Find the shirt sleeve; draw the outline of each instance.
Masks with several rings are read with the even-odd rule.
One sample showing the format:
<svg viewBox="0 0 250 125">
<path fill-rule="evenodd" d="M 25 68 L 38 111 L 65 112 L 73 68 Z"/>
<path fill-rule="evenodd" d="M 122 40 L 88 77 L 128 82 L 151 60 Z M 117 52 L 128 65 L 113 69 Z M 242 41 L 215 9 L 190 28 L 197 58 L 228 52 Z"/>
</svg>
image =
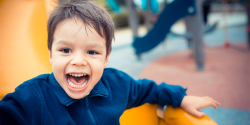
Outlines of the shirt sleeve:
<svg viewBox="0 0 250 125">
<path fill-rule="evenodd" d="M 19 124 L 23 125 L 34 124 L 41 124 L 41 104 L 37 101 L 37 95 L 30 86 L 22 85 L 20 85 L 20 86 L 16 88 L 15 92 L 7 94 L 0 102 L 0 124 L 2 125 L 9 124 L 14 125 Z"/>
<path fill-rule="evenodd" d="M 154 82 L 155 81 L 145 79 L 135 80 L 128 75 L 124 73 L 125 76 L 128 80 L 130 87 L 128 105 L 127 103 L 127 108 L 131 108 L 134 107 L 139 106 L 145 103 L 155 104 L 166 105 L 172 105 L 175 109 L 175 107 L 179 107 L 181 103 L 183 98 L 186 94 L 186 89 L 178 85 L 172 85 L 164 83 L 164 82 L 159 85 Z"/>
</svg>

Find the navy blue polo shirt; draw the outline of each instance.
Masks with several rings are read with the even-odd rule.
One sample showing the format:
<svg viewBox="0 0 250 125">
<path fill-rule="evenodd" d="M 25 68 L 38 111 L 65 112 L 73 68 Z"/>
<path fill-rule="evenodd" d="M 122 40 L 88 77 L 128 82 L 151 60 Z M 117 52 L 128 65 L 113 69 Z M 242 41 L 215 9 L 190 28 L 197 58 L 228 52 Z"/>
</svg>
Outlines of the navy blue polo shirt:
<svg viewBox="0 0 250 125">
<path fill-rule="evenodd" d="M 180 106 L 182 100 L 186 93 L 186 89 L 180 86 L 163 83 L 158 85 L 153 81 L 145 79 L 135 80 L 125 73 L 116 69 L 106 68 L 102 77 L 90 93 L 89 95 L 81 99 L 73 99 L 69 97 L 56 80 L 53 74 L 43 74 L 24 82 L 15 89 L 15 92 L 7 94 L 0 102 L 0 124 L 2 124 L 40 125 L 38 124 L 47 125 L 77 125 L 81 124 L 92 125 L 119 125 L 119 119 L 120 117 L 126 109 L 139 106 L 145 103 L 149 103 L 153 104 L 157 103 L 163 105 L 170 104 L 176 107 Z"/>
</svg>

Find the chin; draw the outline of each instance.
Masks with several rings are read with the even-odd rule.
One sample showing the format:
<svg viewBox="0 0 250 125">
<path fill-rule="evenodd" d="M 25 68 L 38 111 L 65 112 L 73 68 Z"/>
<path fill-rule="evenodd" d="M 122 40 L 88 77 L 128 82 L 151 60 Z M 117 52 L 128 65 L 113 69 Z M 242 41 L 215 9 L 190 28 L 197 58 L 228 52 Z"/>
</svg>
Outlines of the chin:
<svg viewBox="0 0 250 125">
<path fill-rule="evenodd" d="M 73 99 L 80 99 L 85 97 L 87 95 L 85 94 L 68 94 L 70 98 L 71 97 Z"/>
</svg>

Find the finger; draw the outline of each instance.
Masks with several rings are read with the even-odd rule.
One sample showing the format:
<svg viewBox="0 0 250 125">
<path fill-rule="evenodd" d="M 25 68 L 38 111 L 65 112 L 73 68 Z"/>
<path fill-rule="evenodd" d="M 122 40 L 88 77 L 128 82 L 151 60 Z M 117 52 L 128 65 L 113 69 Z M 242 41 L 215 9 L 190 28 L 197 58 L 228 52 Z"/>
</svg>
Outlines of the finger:
<svg viewBox="0 0 250 125">
<path fill-rule="evenodd" d="M 214 102 L 209 101 L 205 101 L 205 102 L 201 104 L 198 108 L 199 109 L 205 108 L 211 106 L 215 108 L 216 110 L 217 108 L 217 104 Z"/>
<path fill-rule="evenodd" d="M 215 105 L 219 105 L 221 104 L 217 101 L 215 100 L 213 101 L 217 104 Z"/>
<path fill-rule="evenodd" d="M 191 114 L 197 117 L 201 118 L 201 117 L 205 116 L 205 113 L 201 112 L 197 110 L 191 110 L 190 113 Z"/>
<path fill-rule="evenodd" d="M 206 100 L 209 101 L 216 101 L 210 97 L 207 96 L 203 98 Z"/>
<path fill-rule="evenodd" d="M 216 109 L 218 109 L 217 104 L 214 102 L 210 104 Z"/>
<path fill-rule="evenodd" d="M 220 103 L 214 100 L 211 100 L 212 105 L 216 110 L 218 106 L 219 104 L 220 106 Z"/>
<path fill-rule="evenodd" d="M 219 102 L 215 100 L 210 97 L 206 96 L 205 98 L 204 96 L 204 99 L 209 100 L 216 103 L 216 105 L 220 105 L 220 103 Z"/>
</svg>

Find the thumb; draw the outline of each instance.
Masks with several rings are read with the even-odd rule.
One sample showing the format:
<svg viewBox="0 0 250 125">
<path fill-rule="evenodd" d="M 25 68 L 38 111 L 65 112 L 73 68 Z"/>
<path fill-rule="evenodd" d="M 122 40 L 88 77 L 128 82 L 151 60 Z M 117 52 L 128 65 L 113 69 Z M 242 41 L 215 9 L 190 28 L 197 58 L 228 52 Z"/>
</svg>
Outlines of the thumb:
<svg viewBox="0 0 250 125">
<path fill-rule="evenodd" d="M 190 114 L 194 115 L 195 116 L 200 118 L 206 115 L 206 114 L 198 110 L 193 110 L 189 112 L 191 113 Z"/>
</svg>

